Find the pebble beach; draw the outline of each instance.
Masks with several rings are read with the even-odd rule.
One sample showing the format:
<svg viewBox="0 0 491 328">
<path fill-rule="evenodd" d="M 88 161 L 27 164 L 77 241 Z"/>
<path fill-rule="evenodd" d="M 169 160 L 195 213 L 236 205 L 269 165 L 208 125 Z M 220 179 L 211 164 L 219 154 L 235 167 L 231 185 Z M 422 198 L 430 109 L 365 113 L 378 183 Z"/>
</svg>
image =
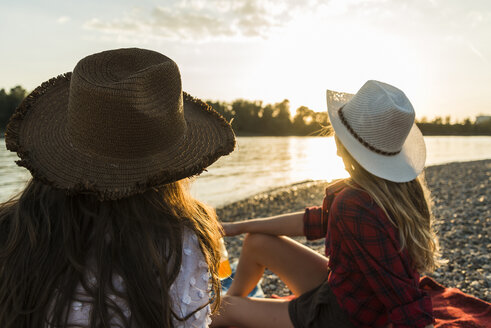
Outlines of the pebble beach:
<svg viewBox="0 0 491 328">
<path fill-rule="evenodd" d="M 442 256 L 448 262 L 434 272 L 421 274 L 430 276 L 440 283 L 448 287 L 456 287 L 469 294 L 491 303 L 491 160 L 469 161 L 426 167 L 425 172 L 426 180 L 432 196 L 433 205 L 432 209 L 435 219 L 435 229 L 439 238 Z M 262 217 L 303 210 L 306 206 L 321 205 L 327 181 L 306 181 L 261 193 L 217 209 L 219 219 L 226 222 Z M 266 296 L 274 294 L 282 296 L 291 294 L 274 273 L 266 270 L 261 285 Z M 224 237 L 231 261 L 239 258 L 243 236 Z M 309 242 L 303 237 L 297 237 L 296 240 L 323 254 L 324 250 L 324 239 Z"/>
</svg>

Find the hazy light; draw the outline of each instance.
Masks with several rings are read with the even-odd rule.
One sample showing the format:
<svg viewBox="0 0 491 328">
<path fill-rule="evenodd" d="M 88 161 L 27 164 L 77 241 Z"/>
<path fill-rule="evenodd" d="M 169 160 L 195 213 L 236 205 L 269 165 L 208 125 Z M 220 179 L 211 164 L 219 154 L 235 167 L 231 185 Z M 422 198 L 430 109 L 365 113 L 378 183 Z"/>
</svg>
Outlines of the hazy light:
<svg viewBox="0 0 491 328">
<path fill-rule="evenodd" d="M 348 174 L 344 168 L 341 158 L 336 155 L 336 146 L 333 138 L 296 138 L 291 140 L 289 150 L 293 161 L 292 168 L 290 172 L 290 179 L 294 181 L 313 180 L 325 180 L 329 181 L 335 179 L 348 177 Z"/>
</svg>

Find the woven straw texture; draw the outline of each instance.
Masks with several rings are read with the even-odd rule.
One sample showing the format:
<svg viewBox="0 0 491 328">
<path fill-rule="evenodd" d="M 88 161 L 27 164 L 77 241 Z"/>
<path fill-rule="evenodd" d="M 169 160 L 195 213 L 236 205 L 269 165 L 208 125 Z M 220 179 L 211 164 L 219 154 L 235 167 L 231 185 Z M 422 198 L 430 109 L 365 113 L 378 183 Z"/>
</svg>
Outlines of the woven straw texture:
<svg viewBox="0 0 491 328">
<path fill-rule="evenodd" d="M 17 164 L 29 169 L 34 177 L 48 184 L 72 193 L 88 192 L 98 195 L 100 199 L 116 199 L 143 192 L 149 188 L 198 174 L 220 157 L 234 150 L 235 140 L 231 126 L 207 104 L 182 92 L 180 75 L 177 65 L 168 57 L 153 51 L 132 48 L 108 51 L 88 56 L 79 62 L 72 73 L 62 75 L 45 82 L 31 93 L 18 108 L 11 119 L 6 132 L 6 143 L 9 150 L 17 152 L 21 159 Z"/>
<path fill-rule="evenodd" d="M 379 82 L 377 83 L 368 83 L 363 86 L 344 107 L 342 111 L 346 120 L 349 125 L 360 137 L 375 148 L 385 152 L 399 152 L 414 122 L 415 113 L 413 107 L 403 92 L 390 85 Z"/>
<path fill-rule="evenodd" d="M 395 182 L 406 182 L 415 179 L 423 169 L 426 157 L 426 150 L 423 137 L 420 131 L 414 123 L 415 113 L 410 101 L 402 91 L 390 85 L 376 81 L 367 81 L 355 95 L 327 90 L 327 102 L 329 118 L 336 134 L 350 154 L 369 172 L 379 177 Z"/>
</svg>

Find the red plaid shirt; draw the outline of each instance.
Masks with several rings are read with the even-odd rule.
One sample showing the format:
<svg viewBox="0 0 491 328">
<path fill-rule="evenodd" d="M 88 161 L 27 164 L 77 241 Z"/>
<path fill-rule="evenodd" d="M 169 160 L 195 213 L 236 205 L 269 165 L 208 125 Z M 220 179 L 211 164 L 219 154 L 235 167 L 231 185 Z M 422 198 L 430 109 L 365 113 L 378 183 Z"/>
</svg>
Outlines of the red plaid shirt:
<svg viewBox="0 0 491 328">
<path fill-rule="evenodd" d="M 359 327 L 384 327 L 391 323 L 395 327 L 423 327 L 433 323 L 431 298 L 423 290 L 419 289 L 419 274 L 414 267 L 407 251 L 399 252 L 400 244 L 397 230 L 391 223 L 383 211 L 366 192 L 346 186 L 343 180 L 327 188 L 322 207 L 311 207 L 306 209 L 304 217 L 304 234 L 310 240 L 326 237 L 325 249 L 331 271 L 328 278 L 328 282 L 340 305 L 348 314 L 353 323 Z"/>
</svg>

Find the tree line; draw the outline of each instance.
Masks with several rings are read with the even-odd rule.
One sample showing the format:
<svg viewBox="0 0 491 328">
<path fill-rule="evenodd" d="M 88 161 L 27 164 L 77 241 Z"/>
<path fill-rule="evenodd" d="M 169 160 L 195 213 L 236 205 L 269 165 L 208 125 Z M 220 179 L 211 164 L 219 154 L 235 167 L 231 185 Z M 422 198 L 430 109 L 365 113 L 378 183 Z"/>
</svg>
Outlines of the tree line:
<svg viewBox="0 0 491 328">
<path fill-rule="evenodd" d="M 429 121 L 424 117 L 416 123 L 424 135 L 491 135 L 491 120 L 477 124 L 469 119 L 471 118 L 466 118 L 461 121 L 451 123 L 451 117 L 449 116 L 444 117 L 446 118 L 436 117 L 431 121 Z"/>
<path fill-rule="evenodd" d="M 209 100 L 208 103 L 231 123 L 237 135 L 299 136 L 318 135 L 323 128 L 330 125 L 326 111 L 318 112 L 304 106 L 298 107 L 292 117 L 290 110 L 290 104 L 288 100 L 272 104 L 266 104 L 261 101 L 238 99 L 231 102 L 213 101 Z M 423 117 L 417 124 L 424 135 L 491 135 L 491 120 L 480 124 L 474 124 L 469 117 L 460 122 L 451 123 L 451 116 L 445 118 L 437 117 L 430 121 Z M 4 88 L 0 90 L 0 131 L 4 132 L 9 119 L 15 109 L 27 95 L 27 91 L 19 85 L 6 92 Z"/>
<path fill-rule="evenodd" d="M 269 104 L 265 104 L 261 101 L 252 101 L 239 99 L 232 102 L 206 101 L 210 105 L 230 122 L 237 135 L 258 135 L 287 136 L 294 135 L 298 136 L 317 135 L 324 126 L 329 126 L 327 112 L 317 112 L 304 106 L 299 107 L 292 119 L 290 109 L 290 102 L 286 99 L 279 103 Z"/>
<path fill-rule="evenodd" d="M 10 117 L 14 112 L 17 106 L 20 104 L 27 94 L 26 90 L 20 86 L 15 87 L 9 90 L 11 91 L 7 93 L 4 88 L 0 90 L 0 131 L 2 132 L 2 136 L 7 124 Z"/>
<path fill-rule="evenodd" d="M 317 112 L 307 107 L 303 106 L 297 108 L 293 117 L 291 119 L 289 101 L 285 100 L 279 103 L 271 104 L 264 104 L 260 101 L 251 101 L 239 99 L 232 102 L 223 102 L 207 101 L 211 106 L 225 117 L 228 121 L 232 121 L 232 125 L 235 131 L 238 135 L 269 135 L 278 136 L 293 135 L 297 136 L 318 135 L 323 129 L 323 127 L 329 127 L 330 123 L 328 118 L 327 111 Z M 416 123 L 424 135 L 491 135 L 491 120 L 478 124 L 473 123 L 470 118 L 465 118 L 464 120 L 452 123 L 450 115 L 443 118 L 438 116 L 430 121 L 424 117 Z"/>
</svg>

